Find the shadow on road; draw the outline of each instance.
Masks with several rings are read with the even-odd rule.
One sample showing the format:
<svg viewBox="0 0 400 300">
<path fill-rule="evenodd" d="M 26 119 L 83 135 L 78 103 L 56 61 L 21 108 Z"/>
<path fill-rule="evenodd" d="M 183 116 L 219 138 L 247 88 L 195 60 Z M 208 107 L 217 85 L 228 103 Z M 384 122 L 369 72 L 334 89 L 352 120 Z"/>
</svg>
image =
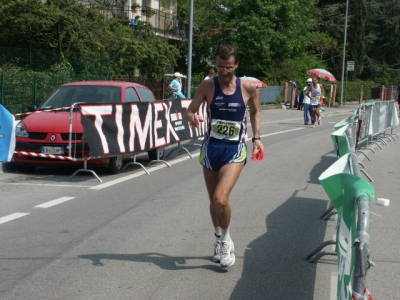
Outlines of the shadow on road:
<svg viewBox="0 0 400 300">
<path fill-rule="evenodd" d="M 212 271 L 219 273 L 224 273 L 228 270 L 220 268 L 219 264 L 212 264 L 208 263 L 207 265 L 190 266 L 186 265 L 188 260 L 205 260 L 209 262 L 211 261 L 210 257 L 187 257 L 171 256 L 159 253 L 150 253 L 128 254 L 107 254 L 101 253 L 99 254 L 87 254 L 77 256 L 81 259 L 88 259 L 92 261 L 92 265 L 97 266 L 104 266 L 104 260 L 111 260 L 126 261 L 148 263 L 152 263 L 156 265 L 162 269 L 169 270 L 177 270 L 204 269 Z"/>
<path fill-rule="evenodd" d="M 326 221 L 320 220 L 318 216 L 326 210 L 327 201 L 296 197 L 296 193 L 282 205 L 267 216 L 266 220 L 267 232 L 249 244 L 244 257 L 243 275 L 231 295 L 230 299 L 309 299 L 313 299 L 317 265 L 304 260 L 303 257 L 324 241 L 326 226 Z"/>
<path fill-rule="evenodd" d="M 314 165 L 310 172 L 309 179 L 309 183 L 317 184 L 319 185 L 320 183 L 318 179 L 319 176 L 334 163 L 338 160 L 337 159 L 336 153 L 333 149 L 332 151 L 322 156 L 321 157 L 320 161 Z"/>
<path fill-rule="evenodd" d="M 292 195 L 283 204 L 267 215 L 266 220 L 267 232 L 249 244 L 245 253 L 242 276 L 231 295 L 230 300 L 253 299 L 291 299 L 314 300 L 317 264 L 311 263 L 303 259 L 308 254 L 324 242 L 328 222 L 319 218 L 328 208 L 328 200 L 312 198 L 312 194 L 316 196 L 314 188 L 310 190 L 295 190 Z M 309 173 L 308 183 L 319 185 L 318 176 L 337 160 L 333 150 L 322 156 Z M 337 264 L 337 257 L 332 257 L 318 261 L 318 263 Z"/>
</svg>

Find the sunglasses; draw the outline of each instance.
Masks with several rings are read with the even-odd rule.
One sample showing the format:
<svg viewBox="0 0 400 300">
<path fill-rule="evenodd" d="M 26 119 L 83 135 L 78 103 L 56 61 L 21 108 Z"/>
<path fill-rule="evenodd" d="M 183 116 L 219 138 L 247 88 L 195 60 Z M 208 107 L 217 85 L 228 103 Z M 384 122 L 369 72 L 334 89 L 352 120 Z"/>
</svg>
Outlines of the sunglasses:
<svg viewBox="0 0 400 300">
<path fill-rule="evenodd" d="M 227 71 L 229 72 L 234 70 L 236 68 L 232 66 L 227 67 L 217 66 L 215 67 L 220 71 Z"/>
</svg>

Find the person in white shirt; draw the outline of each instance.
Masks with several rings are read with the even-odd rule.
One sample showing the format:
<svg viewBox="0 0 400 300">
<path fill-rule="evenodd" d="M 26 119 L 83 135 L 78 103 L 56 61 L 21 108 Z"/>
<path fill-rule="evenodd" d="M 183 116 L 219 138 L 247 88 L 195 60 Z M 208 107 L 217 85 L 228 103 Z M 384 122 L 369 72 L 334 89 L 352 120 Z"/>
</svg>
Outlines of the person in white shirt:
<svg viewBox="0 0 400 300">
<path fill-rule="evenodd" d="M 304 125 L 312 125 L 314 124 L 314 120 L 312 112 L 311 104 L 311 100 L 306 94 L 308 87 L 312 85 L 312 79 L 310 78 L 308 78 L 306 83 L 307 85 L 308 86 L 304 87 L 303 92 L 304 97 L 303 100 L 303 109 Z M 311 122 L 311 123 L 309 122 L 310 120 Z"/>
<path fill-rule="evenodd" d="M 205 80 L 214 78 L 215 73 L 214 69 L 210 69 L 208 75 L 203 79 Z"/>
<path fill-rule="evenodd" d="M 311 104 L 314 122 L 314 127 L 318 127 L 317 126 L 322 124 L 322 121 L 320 115 L 320 110 L 321 102 L 320 102 L 324 97 L 324 89 L 322 85 L 318 83 L 318 78 L 314 77 L 312 80 L 312 85 L 307 87 L 307 90 L 306 94 L 311 100 Z"/>
</svg>

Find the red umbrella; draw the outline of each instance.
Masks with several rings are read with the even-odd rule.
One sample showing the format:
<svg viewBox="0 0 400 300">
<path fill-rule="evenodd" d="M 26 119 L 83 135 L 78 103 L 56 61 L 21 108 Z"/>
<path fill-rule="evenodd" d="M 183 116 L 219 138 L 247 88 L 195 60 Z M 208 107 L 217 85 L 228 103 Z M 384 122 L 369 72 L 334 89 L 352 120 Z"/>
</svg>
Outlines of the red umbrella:
<svg viewBox="0 0 400 300">
<path fill-rule="evenodd" d="M 267 86 L 267 84 L 260 80 L 254 77 L 250 77 L 244 76 L 245 77 L 240 77 L 242 81 L 243 80 L 248 80 L 252 82 L 257 86 L 255 87 L 266 88 Z"/>
<path fill-rule="evenodd" d="M 331 73 L 324 69 L 315 68 L 317 69 L 312 69 L 307 71 L 307 74 L 310 74 L 323 79 L 329 81 L 336 83 L 337 81 L 337 80 Z"/>
</svg>

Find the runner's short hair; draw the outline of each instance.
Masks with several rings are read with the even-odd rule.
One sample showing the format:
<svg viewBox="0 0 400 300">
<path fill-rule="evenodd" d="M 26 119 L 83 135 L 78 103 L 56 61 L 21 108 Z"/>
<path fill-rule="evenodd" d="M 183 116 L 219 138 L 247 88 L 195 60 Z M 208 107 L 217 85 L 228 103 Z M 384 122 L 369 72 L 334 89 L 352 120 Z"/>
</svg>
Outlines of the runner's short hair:
<svg viewBox="0 0 400 300">
<path fill-rule="evenodd" d="M 237 63 L 239 59 L 239 57 L 238 52 L 236 47 L 231 45 L 223 45 L 219 46 L 216 52 L 216 56 L 224 60 L 228 60 L 231 56 L 234 56 L 235 60 L 235 63 Z"/>
</svg>

